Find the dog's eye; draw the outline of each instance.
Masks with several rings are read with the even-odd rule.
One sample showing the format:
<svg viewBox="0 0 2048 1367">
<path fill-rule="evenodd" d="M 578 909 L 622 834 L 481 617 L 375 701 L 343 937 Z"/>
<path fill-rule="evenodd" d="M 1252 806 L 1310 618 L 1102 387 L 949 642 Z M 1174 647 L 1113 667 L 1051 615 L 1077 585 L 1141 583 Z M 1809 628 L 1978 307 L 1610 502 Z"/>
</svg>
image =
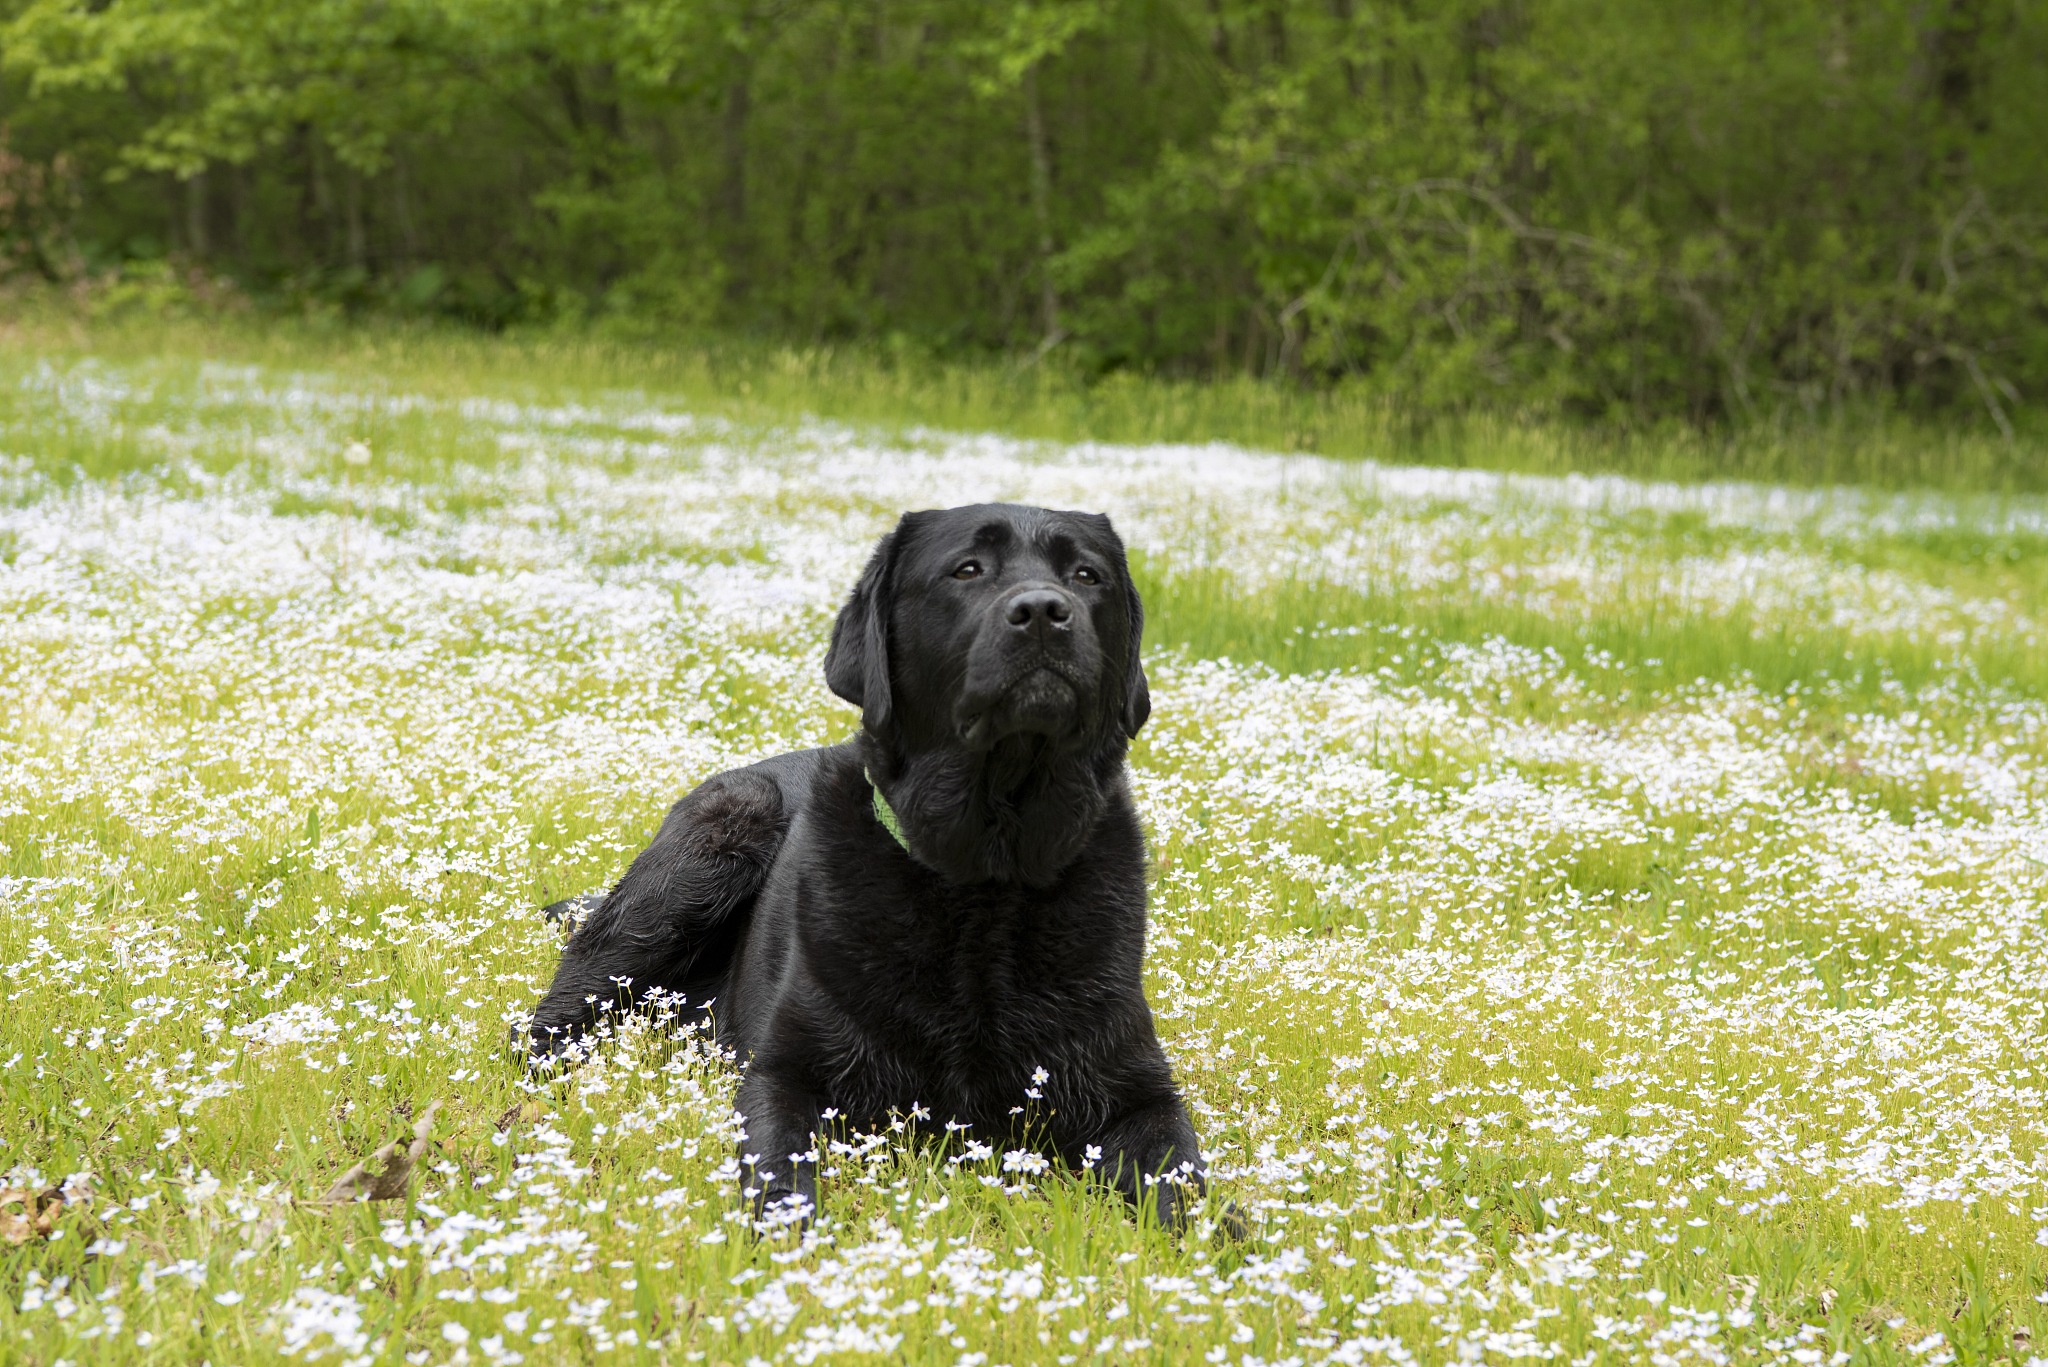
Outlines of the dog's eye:
<svg viewBox="0 0 2048 1367">
<path fill-rule="evenodd" d="M 978 561 L 968 560 L 956 567 L 951 576 L 957 580 L 970 580 L 980 577 L 983 573 L 983 567 Z"/>
<path fill-rule="evenodd" d="M 1098 585 L 1101 581 L 1101 577 L 1096 570 L 1088 566 L 1081 566 L 1074 571 L 1074 577 L 1076 581 L 1084 585 Z"/>
</svg>

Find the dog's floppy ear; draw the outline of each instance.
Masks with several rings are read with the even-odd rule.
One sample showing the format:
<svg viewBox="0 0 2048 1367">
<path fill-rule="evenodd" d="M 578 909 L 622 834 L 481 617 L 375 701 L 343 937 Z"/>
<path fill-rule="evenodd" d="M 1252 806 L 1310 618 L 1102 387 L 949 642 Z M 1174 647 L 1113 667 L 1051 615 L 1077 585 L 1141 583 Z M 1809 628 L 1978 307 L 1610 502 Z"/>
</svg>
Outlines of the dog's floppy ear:
<svg viewBox="0 0 2048 1367">
<path fill-rule="evenodd" d="M 1148 681 L 1142 665 L 1141 652 L 1144 617 L 1142 601 L 1131 572 L 1128 555 L 1109 518 L 1096 515 L 1115 548 L 1124 589 L 1124 603 L 1128 627 L 1123 703 L 1121 722 L 1127 737 L 1135 737 L 1148 719 L 1151 708 Z"/>
<path fill-rule="evenodd" d="M 1140 652 L 1143 628 L 1143 605 L 1137 589 L 1126 568 L 1124 580 L 1126 605 L 1129 626 L 1124 704 L 1122 721 L 1126 736 L 1135 737 L 1148 718 L 1151 710 L 1148 681 L 1142 665 Z"/>
<path fill-rule="evenodd" d="M 826 681 L 833 694 L 861 708 L 864 727 L 877 732 L 888 726 L 893 714 L 887 629 L 896 555 L 904 531 L 900 523 L 898 529 L 882 537 L 845 605 L 836 618 L 824 667 Z"/>
</svg>

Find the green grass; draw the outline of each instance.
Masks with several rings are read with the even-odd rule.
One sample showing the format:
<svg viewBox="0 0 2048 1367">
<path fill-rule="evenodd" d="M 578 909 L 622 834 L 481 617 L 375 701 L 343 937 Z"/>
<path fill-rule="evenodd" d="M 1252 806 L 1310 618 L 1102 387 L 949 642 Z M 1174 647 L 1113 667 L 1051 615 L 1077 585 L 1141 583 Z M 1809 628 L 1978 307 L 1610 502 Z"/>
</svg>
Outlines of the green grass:
<svg viewBox="0 0 2048 1367">
<path fill-rule="evenodd" d="M 1359 1359 L 1501 1357 L 1537 1345 L 1566 1357 L 1648 1361 L 1697 1331 L 1733 1360 L 2025 1363 L 2048 1338 L 2048 1063 L 2040 1044 L 2048 961 L 2048 678 L 2037 618 L 2048 591 L 2037 503 L 2011 495 L 1927 496 L 1934 519 L 1867 526 L 1854 499 L 1790 518 L 1745 504 L 1724 513 L 1408 495 L 1362 482 L 1206 484 L 1169 459 L 1136 474 L 1022 452 L 987 476 L 995 493 L 1056 477 L 1131 514 L 1157 708 L 1132 757 L 1155 860 L 1149 992 L 1223 1189 L 1252 1220 L 1247 1245 L 1168 1237 L 1065 1173 L 1026 1178 L 891 1137 L 836 1156 L 818 1238 L 749 1240 L 729 1216 L 731 1070 L 640 1022 L 560 1081 L 528 1082 L 501 1044 L 551 972 L 557 943 L 533 908 L 616 876 L 682 788 L 731 762 L 846 735 L 853 719 L 817 679 L 832 604 L 898 506 L 946 487 L 952 439 L 906 427 L 1002 414 L 1021 380 L 949 397 L 933 371 L 844 357 L 777 370 L 772 353 L 635 351 L 582 341 L 133 324 L 0 354 L 0 1167 L 39 1187 L 89 1171 L 55 1238 L 0 1245 L 0 1362 L 285 1361 L 310 1293 L 353 1306 L 362 1342 L 318 1334 L 291 1361 L 796 1361 L 836 1333 L 844 1361 L 1055 1363 Z M 329 1209 L 316 1198 L 437 1099 L 436 1142 L 404 1203 Z M 880 419 L 861 481 L 781 420 L 799 410 Z M 1053 436 L 1092 413 L 1056 396 L 1007 427 Z M 708 409 L 734 424 L 653 435 L 655 420 Z M 227 376 L 198 358 L 269 365 Z"/>
<path fill-rule="evenodd" d="M 1706 612 L 1653 591 L 1567 613 L 1482 601 L 1459 588 L 1417 589 L 1396 584 L 1373 590 L 1298 578 L 1247 588 L 1225 570 L 1154 570 L 1141 559 L 1138 569 L 1153 638 L 1203 656 L 1266 664 L 1284 673 L 1363 669 L 1414 685 L 1441 679 L 1447 670 L 1445 648 L 1499 642 L 1549 657 L 1586 692 L 1618 705 L 1658 705 L 1673 689 L 1694 684 L 1751 685 L 1774 696 L 1804 685 L 1866 709 L 1956 678 L 2026 696 L 2048 696 L 2048 656 L 2035 643 L 1992 636 L 1957 648 L 1909 634 L 1852 633 L 1813 622 L 1784 622 L 1747 610 Z M 1531 710 L 1551 710 L 1555 699 L 1533 691 L 1524 700 Z M 2023 578 L 2041 579 L 2042 566 L 2031 565 Z"/>
<path fill-rule="evenodd" d="M 18 304 L 16 322 L 0 328 L 0 345 L 31 355 L 147 362 L 177 377 L 203 361 L 319 371 L 350 387 L 406 390 L 444 399 L 491 391 L 537 402 L 623 391 L 749 423 L 776 423 L 805 414 L 899 431 L 920 427 L 1005 433 L 1060 442 L 1233 442 L 1258 449 L 1536 474 L 1610 473 L 1682 481 L 1738 479 L 1804 485 L 1859 483 L 1882 488 L 2004 493 L 2048 491 L 2048 445 L 2032 426 L 2014 441 L 1994 432 L 1868 412 L 1765 424 L 1715 434 L 1680 424 L 1649 428 L 1605 426 L 1510 413 L 1422 417 L 1375 398 L 1244 379 L 1201 382 L 1118 373 L 1100 379 L 1018 361 L 956 361 L 888 346 L 792 346 L 725 336 L 676 342 L 609 336 L 601 331 L 545 331 L 494 336 L 453 328 L 231 315 L 183 320 L 127 314 L 87 321 L 71 313 Z M 119 444 L 87 443 L 66 454 L 88 472 L 124 460 Z M 388 441 L 412 419 L 366 416 L 361 435 Z"/>
</svg>

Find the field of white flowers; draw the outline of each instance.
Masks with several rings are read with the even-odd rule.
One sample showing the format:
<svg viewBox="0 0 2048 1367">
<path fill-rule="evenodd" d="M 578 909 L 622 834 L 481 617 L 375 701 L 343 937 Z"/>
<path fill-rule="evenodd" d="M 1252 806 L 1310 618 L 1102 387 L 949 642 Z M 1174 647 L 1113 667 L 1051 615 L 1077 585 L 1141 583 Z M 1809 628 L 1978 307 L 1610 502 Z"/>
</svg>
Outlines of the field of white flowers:
<svg viewBox="0 0 2048 1367">
<path fill-rule="evenodd" d="M 0 1363 L 776 1363 L 1871 1362 L 2048 1364 L 2048 513 L 2040 501 L 1513 477 L 1192 448 L 1061 447 L 938 433 L 885 436 L 810 422 L 741 427 L 639 394 L 424 393 L 396 378 L 0 354 Z M 854 720 L 819 677 L 830 613 L 898 511 L 986 498 L 1108 511 L 1143 559 L 1155 710 L 1133 762 L 1157 866 L 1149 981 L 1162 1032 L 1247 1241 L 1169 1237 L 1067 1175 L 977 1145 L 941 1153 L 881 1135 L 834 1150 L 822 1218 L 808 1234 L 751 1238 L 730 1200 L 733 1074 L 699 1043 L 636 1025 L 565 1079 L 529 1082 L 503 1045 L 550 975 L 558 942 L 534 908 L 614 877 L 676 795 L 719 768 L 846 734 Z M 406 1200 L 323 1204 L 337 1178 L 439 1103 Z"/>
</svg>

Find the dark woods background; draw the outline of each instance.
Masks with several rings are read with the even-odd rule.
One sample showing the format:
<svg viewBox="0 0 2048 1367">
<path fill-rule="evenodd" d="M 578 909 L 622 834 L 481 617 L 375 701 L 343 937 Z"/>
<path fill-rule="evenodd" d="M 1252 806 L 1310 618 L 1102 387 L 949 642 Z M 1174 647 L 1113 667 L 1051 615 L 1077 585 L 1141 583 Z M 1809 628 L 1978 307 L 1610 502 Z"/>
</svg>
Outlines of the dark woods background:
<svg viewBox="0 0 2048 1367">
<path fill-rule="evenodd" d="M 0 258 L 15 275 L 59 280 L 203 271 L 265 297 L 464 318 L 487 325 L 596 315 L 656 330 L 735 329 L 800 340 L 877 339 L 939 352 L 1048 352 L 1085 369 L 1345 381 L 1434 410 L 1489 403 L 1588 416 L 1679 415 L 1707 423 L 1855 405 L 1950 411 L 1999 429 L 2048 389 L 2048 7 L 2025 0 L 1459 0 L 389 0 L 0 0 Z"/>
</svg>

